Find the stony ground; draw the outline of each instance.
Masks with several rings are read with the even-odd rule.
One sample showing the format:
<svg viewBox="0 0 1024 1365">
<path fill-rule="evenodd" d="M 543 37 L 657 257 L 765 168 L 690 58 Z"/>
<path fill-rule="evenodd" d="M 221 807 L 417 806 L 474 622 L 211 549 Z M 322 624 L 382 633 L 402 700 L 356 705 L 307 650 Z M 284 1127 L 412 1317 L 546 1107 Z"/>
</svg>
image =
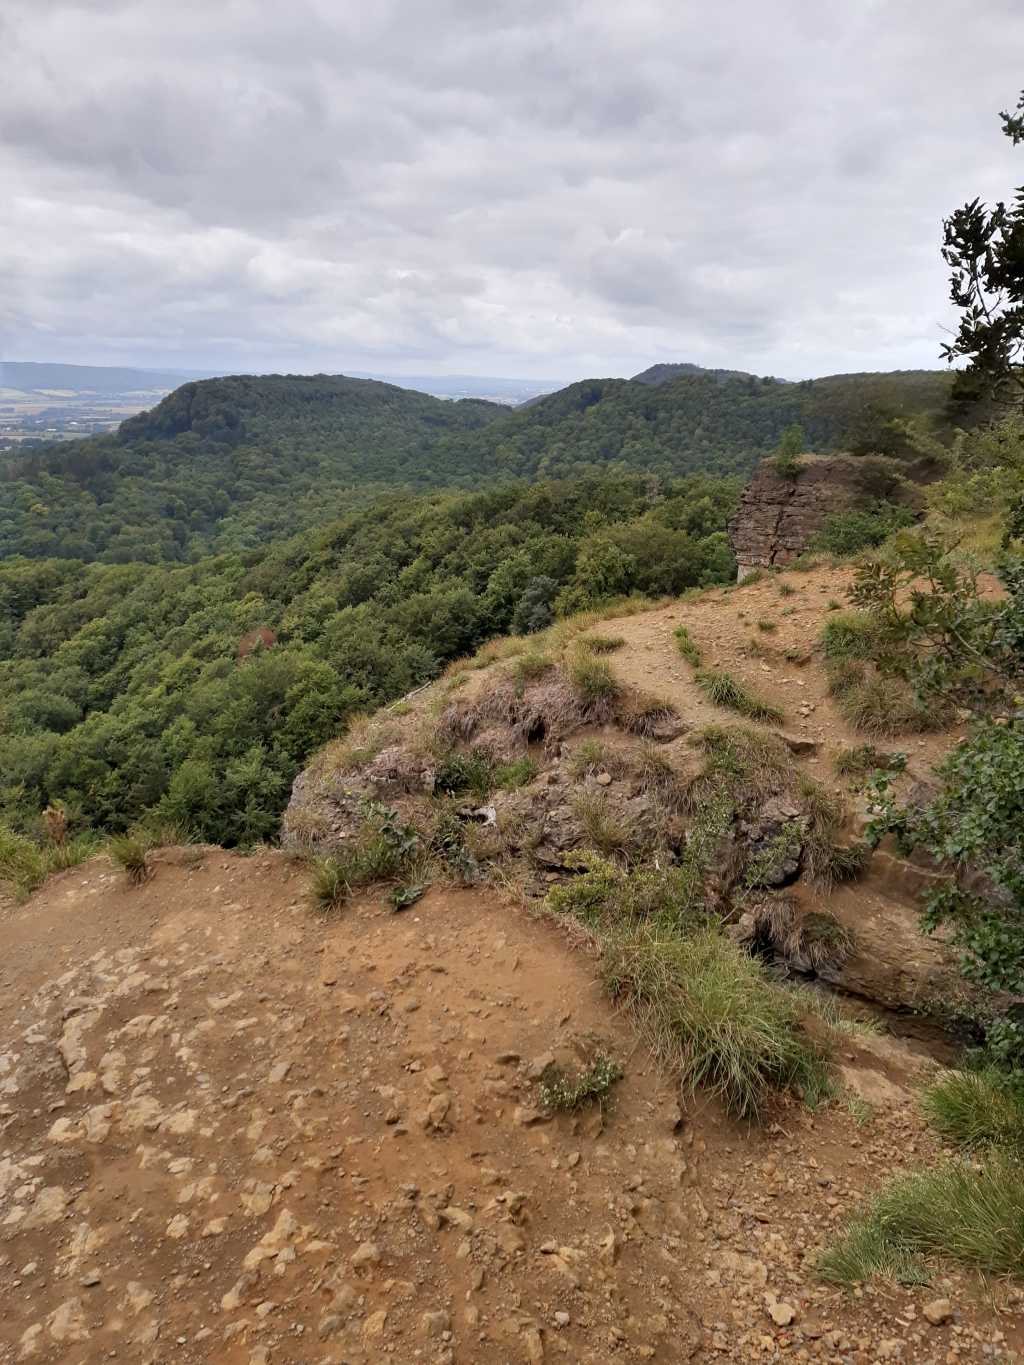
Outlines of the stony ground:
<svg viewBox="0 0 1024 1365">
<path fill-rule="evenodd" d="M 711 1106 L 686 1107 L 601 996 L 587 952 L 493 894 L 439 889 L 399 916 L 370 897 L 325 922 L 305 906 L 303 872 L 276 853 L 244 858 L 206 849 L 162 854 L 151 882 L 133 889 L 103 859 L 55 878 L 26 905 L 0 913 L 0 1361 L 83 1363 L 105 1360 L 243 1365 L 560 1362 L 695 1361 L 1018 1362 L 1024 1338 L 1014 1291 L 939 1274 L 927 1289 L 841 1293 L 820 1284 L 811 1266 L 819 1246 L 864 1191 L 931 1150 L 907 1090 L 917 1060 L 889 1040 L 851 1040 L 839 1062 L 861 1100 L 812 1114 L 792 1104 L 756 1133 L 726 1122 Z M 599 1041 L 625 1068 L 612 1113 L 545 1119 L 532 1078 L 549 1053 L 570 1060 Z"/>
</svg>

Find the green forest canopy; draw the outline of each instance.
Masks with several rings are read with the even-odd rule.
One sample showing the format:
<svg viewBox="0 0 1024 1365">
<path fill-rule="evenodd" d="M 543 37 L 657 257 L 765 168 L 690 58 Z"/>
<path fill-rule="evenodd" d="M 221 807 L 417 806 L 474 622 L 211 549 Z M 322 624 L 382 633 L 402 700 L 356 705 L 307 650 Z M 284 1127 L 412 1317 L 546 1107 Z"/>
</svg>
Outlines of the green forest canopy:
<svg viewBox="0 0 1024 1365">
<path fill-rule="evenodd" d="M 151 411 L 124 422 L 118 434 L 36 449 L 0 462 L 0 559 L 13 555 L 121 563 L 193 562 L 212 552 L 243 552 L 355 510 L 386 487 L 478 489 L 518 478 L 572 477 L 592 472 L 645 470 L 671 478 L 697 472 L 747 475 L 793 422 L 802 425 L 811 448 L 824 451 L 842 448 L 899 453 L 894 416 L 941 421 L 951 382 L 942 372 L 849 375 L 796 383 L 708 372 L 676 375 L 661 383 L 609 379 L 585 380 L 514 411 L 476 400 L 449 402 L 374 381 L 325 376 L 236 377 L 185 384 Z"/>
<path fill-rule="evenodd" d="M 0 820 L 30 831 L 47 803 L 65 802 L 74 827 L 121 830 L 150 812 L 168 818 L 208 840 L 242 845 L 274 836 L 294 776 L 313 750 L 338 733 L 351 712 L 385 703 L 435 675 L 444 664 L 513 626 L 525 598 L 535 627 L 556 607 L 567 612 L 620 593 L 675 594 L 693 585 L 728 581 L 735 571 L 724 528 L 738 495 L 739 481 L 698 476 L 677 480 L 604 474 L 479 492 L 420 495 L 394 490 L 329 525 L 247 553 L 229 552 L 188 565 L 87 564 L 65 559 L 9 559 L 0 567 Z"/>
</svg>

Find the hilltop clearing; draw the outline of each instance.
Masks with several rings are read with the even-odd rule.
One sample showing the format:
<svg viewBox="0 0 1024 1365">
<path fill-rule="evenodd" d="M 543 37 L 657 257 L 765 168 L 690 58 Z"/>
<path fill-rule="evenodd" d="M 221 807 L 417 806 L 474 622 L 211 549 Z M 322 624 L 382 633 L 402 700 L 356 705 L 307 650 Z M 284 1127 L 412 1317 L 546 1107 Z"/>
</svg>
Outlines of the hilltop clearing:
<svg viewBox="0 0 1024 1365">
<path fill-rule="evenodd" d="M 141 889 L 99 860 L 54 879 L 31 902 L 0 917 L 2 1053 L 0 1057 L 0 1359 L 80 1365 L 103 1358 L 226 1365 L 367 1365 L 388 1358 L 451 1363 L 794 1360 L 927 1362 L 1016 1360 L 1022 1344 L 1014 1291 L 943 1272 L 929 1288 L 871 1286 L 855 1297 L 824 1285 L 812 1269 L 818 1250 L 854 1203 L 909 1155 L 929 1157 L 935 1148 L 908 1098 L 926 1060 L 895 1041 L 851 1035 L 843 1043 L 843 1072 L 852 1099 L 817 1113 L 785 1102 L 762 1130 L 728 1121 L 712 1103 L 687 1104 L 598 990 L 591 962 L 551 924 L 535 922 L 491 891 L 438 889 L 397 918 L 374 897 L 355 900 L 340 919 L 317 920 L 305 906 L 306 873 L 276 853 L 246 858 L 197 847 L 160 854 Z M 535 1079 L 552 1056 L 574 1069 L 598 1046 L 622 1066 L 609 1109 L 549 1115 Z"/>
</svg>

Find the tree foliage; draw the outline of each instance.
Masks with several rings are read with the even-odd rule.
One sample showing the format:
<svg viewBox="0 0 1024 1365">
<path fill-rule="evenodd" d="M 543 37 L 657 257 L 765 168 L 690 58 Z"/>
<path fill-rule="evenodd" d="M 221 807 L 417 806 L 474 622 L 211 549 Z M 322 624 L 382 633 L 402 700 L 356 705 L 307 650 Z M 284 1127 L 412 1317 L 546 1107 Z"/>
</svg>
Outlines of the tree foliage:
<svg viewBox="0 0 1024 1365">
<path fill-rule="evenodd" d="M 955 339 L 941 348 L 949 364 L 966 358 L 968 365 L 957 385 L 961 396 L 987 396 L 1019 406 L 1024 400 L 1024 187 L 1016 189 L 1010 206 L 999 200 L 991 209 L 977 198 L 957 209 L 944 222 L 943 258 L 950 267 L 950 298 L 961 315 Z M 1016 145 L 1024 139 L 1024 93 L 1014 114 L 1002 112 L 1003 132 Z"/>
<path fill-rule="evenodd" d="M 495 634 L 535 628 L 548 620 L 557 594 L 571 589 L 573 603 L 586 607 L 616 593 L 675 593 L 704 582 L 729 582 L 736 570 L 723 532 L 739 491 L 735 481 L 696 477 L 651 485 L 646 477 L 595 476 L 467 494 L 390 493 L 326 526 L 249 553 L 225 553 L 190 565 L 84 564 L 70 560 L 11 559 L 0 565 L 0 819 L 30 831 L 47 804 L 63 801 L 73 826 L 119 831 L 152 814 L 218 843 L 245 845 L 273 836 L 292 781 L 310 752 L 337 734 L 353 711 L 377 707 L 407 692 Z"/>
</svg>

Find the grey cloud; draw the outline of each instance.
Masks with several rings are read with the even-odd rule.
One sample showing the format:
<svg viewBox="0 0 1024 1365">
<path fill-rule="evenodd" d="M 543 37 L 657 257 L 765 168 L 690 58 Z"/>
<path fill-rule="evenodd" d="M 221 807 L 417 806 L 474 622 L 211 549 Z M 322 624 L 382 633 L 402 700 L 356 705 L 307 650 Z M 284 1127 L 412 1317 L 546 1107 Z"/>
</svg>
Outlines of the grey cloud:
<svg viewBox="0 0 1024 1365">
<path fill-rule="evenodd" d="M 371 8 L 346 0 L 210 3 L 205 0 L 5 0 L 0 38 L 0 347 L 12 358 L 323 369 L 400 367 L 546 374 L 629 373 L 654 359 L 675 358 L 794 375 L 872 367 L 934 365 L 948 304 L 938 245 L 940 216 L 968 197 L 1004 194 L 1023 177 L 995 115 L 1016 99 L 1024 15 L 1012 0 L 977 0 L 967 27 L 959 0 L 933 0 L 927 7 L 868 0 L 827 7 L 816 0 L 721 0 L 713 9 L 690 0 L 379 0 Z"/>
</svg>

